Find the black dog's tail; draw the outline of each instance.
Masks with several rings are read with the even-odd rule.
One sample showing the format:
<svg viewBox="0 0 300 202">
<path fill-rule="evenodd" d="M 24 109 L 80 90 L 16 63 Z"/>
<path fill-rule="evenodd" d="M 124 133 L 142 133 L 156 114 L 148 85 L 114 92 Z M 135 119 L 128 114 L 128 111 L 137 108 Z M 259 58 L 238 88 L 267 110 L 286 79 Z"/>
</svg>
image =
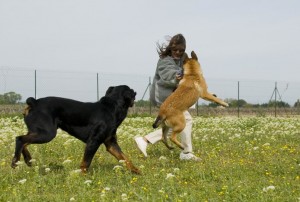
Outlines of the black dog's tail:
<svg viewBox="0 0 300 202">
<path fill-rule="evenodd" d="M 156 120 L 155 121 L 152 126 L 153 128 L 157 128 L 162 122 L 163 121 L 161 116 L 157 116 Z"/>
<path fill-rule="evenodd" d="M 35 107 L 37 102 L 35 98 L 31 97 L 29 97 L 28 99 L 27 97 L 26 104 L 31 108 Z"/>
<path fill-rule="evenodd" d="M 34 97 L 29 97 L 28 99 L 27 97 L 26 103 L 27 105 L 24 110 L 23 114 L 24 118 L 29 114 L 30 110 L 36 106 L 36 101 L 37 103 L 36 99 L 32 98 Z"/>
</svg>

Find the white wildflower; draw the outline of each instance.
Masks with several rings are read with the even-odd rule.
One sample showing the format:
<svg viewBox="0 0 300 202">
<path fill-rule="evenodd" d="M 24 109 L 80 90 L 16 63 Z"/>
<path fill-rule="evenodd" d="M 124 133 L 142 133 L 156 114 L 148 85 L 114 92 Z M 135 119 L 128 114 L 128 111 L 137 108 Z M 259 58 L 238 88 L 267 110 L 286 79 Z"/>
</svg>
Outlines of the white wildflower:
<svg viewBox="0 0 300 202">
<path fill-rule="evenodd" d="M 259 149 L 259 147 L 253 147 L 253 150 L 255 150 Z"/>
<path fill-rule="evenodd" d="M 49 168 L 45 168 L 45 172 L 50 172 L 51 169 Z"/>
<path fill-rule="evenodd" d="M 18 183 L 23 184 L 27 181 L 27 179 L 23 179 L 18 182 Z"/>
<path fill-rule="evenodd" d="M 72 197 L 71 196 L 70 201 L 75 201 L 75 199 L 76 198 Z"/>
<path fill-rule="evenodd" d="M 66 164 L 72 162 L 72 160 L 68 159 L 64 161 L 63 160 L 63 164 Z"/>
<path fill-rule="evenodd" d="M 275 186 L 271 186 L 273 185 L 266 187 L 263 188 L 264 193 L 265 192 L 266 192 L 270 190 L 275 190 Z"/>
<path fill-rule="evenodd" d="M 122 193 L 121 197 L 123 201 L 129 200 L 128 199 L 128 198 L 127 194 L 123 193 Z"/>
<path fill-rule="evenodd" d="M 161 156 L 160 155 L 159 160 L 165 160 L 168 159 L 164 156 Z"/>
<path fill-rule="evenodd" d="M 173 171 L 175 172 L 179 172 L 181 170 L 178 168 L 174 168 Z"/>
<path fill-rule="evenodd" d="M 179 195 L 180 197 L 184 197 L 188 195 L 187 194 L 185 191 L 184 193 Z"/>
<path fill-rule="evenodd" d="M 109 191 L 111 189 L 109 187 L 105 187 L 104 189 L 105 191 Z"/>
<path fill-rule="evenodd" d="M 118 170 L 124 168 L 122 166 L 118 165 L 117 165 L 113 167 L 113 170 Z"/>
<path fill-rule="evenodd" d="M 77 169 L 69 172 L 71 173 L 69 174 L 76 174 L 81 173 L 81 169 Z"/>
<path fill-rule="evenodd" d="M 23 161 L 20 161 L 16 162 L 16 166 L 17 164 L 19 166 L 24 164 L 24 162 Z"/>
<path fill-rule="evenodd" d="M 92 182 L 92 180 L 87 180 L 83 183 L 89 186 Z"/>
<path fill-rule="evenodd" d="M 169 179 L 174 177 L 176 176 L 171 173 L 168 173 L 166 179 Z"/>
</svg>

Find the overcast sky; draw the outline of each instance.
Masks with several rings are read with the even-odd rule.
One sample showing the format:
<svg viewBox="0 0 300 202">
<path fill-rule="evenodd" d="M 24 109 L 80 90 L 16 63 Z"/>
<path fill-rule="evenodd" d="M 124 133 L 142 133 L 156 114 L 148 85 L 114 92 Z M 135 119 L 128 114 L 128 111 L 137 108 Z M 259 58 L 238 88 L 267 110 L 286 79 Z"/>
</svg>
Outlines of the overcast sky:
<svg viewBox="0 0 300 202">
<path fill-rule="evenodd" d="M 187 52 L 194 50 L 197 54 L 206 77 L 226 79 L 259 79 L 275 81 L 300 81 L 300 0 L 253 0 L 249 1 L 235 0 L 184 0 L 109 0 L 105 1 L 99 0 L 0 0 L 0 67 L 25 68 L 41 70 L 70 70 L 81 71 L 147 75 L 152 76 L 154 73 L 158 57 L 156 50 L 156 42 L 165 42 L 165 36 L 181 33 L 187 38 Z"/>
</svg>

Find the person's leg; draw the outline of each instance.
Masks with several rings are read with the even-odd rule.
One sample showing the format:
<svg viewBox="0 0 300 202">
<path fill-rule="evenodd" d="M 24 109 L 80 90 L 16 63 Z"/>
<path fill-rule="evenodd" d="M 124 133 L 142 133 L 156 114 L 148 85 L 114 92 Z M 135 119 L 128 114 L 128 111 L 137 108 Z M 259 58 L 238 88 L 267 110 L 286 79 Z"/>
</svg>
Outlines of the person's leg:
<svg viewBox="0 0 300 202">
<path fill-rule="evenodd" d="M 184 129 L 181 133 L 181 143 L 183 144 L 184 148 L 183 152 L 185 153 L 189 153 L 192 152 L 193 148 L 192 147 L 192 121 L 192 117 L 188 111 L 185 111 L 184 113 L 186 124 L 185 128 Z"/>
<path fill-rule="evenodd" d="M 184 146 L 184 150 L 180 153 L 180 159 L 183 160 L 191 160 L 200 161 L 201 159 L 193 154 L 192 139 L 192 117 L 188 111 L 185 111 L 184 114 L 186 122 L 186 126 L 182 132 L 181 133 L 181 142 Z"/>
<path fill-rule="evenodd" d="M 162 129 L 160 128 L 150 133 L 143 137 L 138 136 L 134 138 L 137 145 L 139 149 L 144 155 L 146 157 L 147 157 L 147 153 L 146 150 L 149 143 L 153 144 L 161 140 L 162 138 Z"/>
<path fill-rule="evenodd" d="M 160 128 L 150 133 L 145 136 L 144 135 L 144 139 L 152 144 L 153 144 L 161 140 L 162 138 L 162 129 Z"/>
</svg>

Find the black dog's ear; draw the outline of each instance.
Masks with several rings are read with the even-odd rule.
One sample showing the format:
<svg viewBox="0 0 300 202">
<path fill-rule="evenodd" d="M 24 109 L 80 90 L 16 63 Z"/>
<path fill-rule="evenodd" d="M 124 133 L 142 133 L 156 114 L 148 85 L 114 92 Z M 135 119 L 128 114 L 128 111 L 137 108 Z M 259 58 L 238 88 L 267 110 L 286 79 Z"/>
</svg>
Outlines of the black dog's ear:
<svg viewBox="0 0 300 202">
<path fill-rule="evenodd" d="M 198 58 L 195 52 L 193 50 L 191 53 L 191 57 L 196 60 L 198 61 Z"/>
<path fill-rule="evenodd" d="M 116 87 L 112 86 L 108 88 L 105 94 L 106 96 L 110 94 L 113 90 L 113 89 Z"/>
<path fill-rule="evenodd" d="M 184 53 L 182 59 L 183 57 L 183 64 L 185 64 L 189 58 L 188 57 L 187 53 Z"/>
</svg>

